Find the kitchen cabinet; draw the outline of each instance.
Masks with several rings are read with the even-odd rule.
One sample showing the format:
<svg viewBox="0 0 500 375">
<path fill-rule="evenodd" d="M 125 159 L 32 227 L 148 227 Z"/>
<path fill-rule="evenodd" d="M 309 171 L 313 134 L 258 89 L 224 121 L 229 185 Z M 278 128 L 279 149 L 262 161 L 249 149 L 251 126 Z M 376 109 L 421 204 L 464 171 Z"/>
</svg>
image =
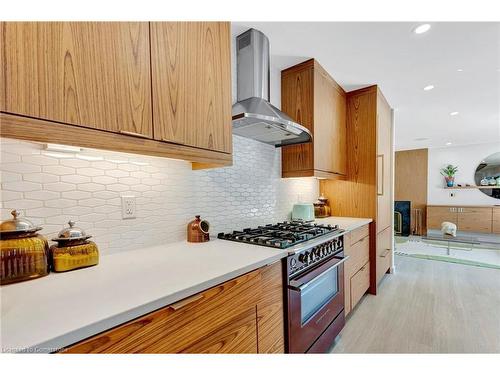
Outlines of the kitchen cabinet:
<svg viewBox="0 0 500 375">
<path fill-rule="evenodd" d="M 4 44 L 2 61 L 4 86 L 2 91 L 1 110 L 9 113 L 118 133 L 125 132 L 152 139 L 153 131 L 151 112 L 151 86 L 149 42 L 149 27 L 147 22 L 3 22 L 1 26 L 2 40 Z"/>
<path fill-rule="evenodd" d="M 248 273 L 151 313 L 62 350 L 61 353 L 279 353 L 284 351 L 283 294 L 281 278 L 281 261 Z"/>
<path fill-rule="evenodd" d="M 391 268 L 392 252 L 393 201 L 392 181 L 393 177 L 393 117 L 392 110 L 378 86 L 375 85 L 346 93 L 347 107 L 347 172 L 344 180 L 320 180 L 320 190 L 325 197 L 329 199 L 333 215 L 337 216 L 373 218 L 374 222 L 370 226 L 370 293 L 376 294 L 379 280 L 378 275 L 383 275 Z M 382 246 L 390 251 L 390 255 L 386 255 L 386 262 L 379 261 L 377 251 Z M 377 235 L 383 232 L 391 233 L 389 237 Z"/>
<path fill-rule="evenodd" d="M 304 144 L 286 146 L 282 148 L 282 177 L 296 177 L 313 176 L 332 179 L 341 178 L 346 174 L 346 96 L 344 91 L 316 60 L 312 59 L 282 71 L 281 78 L 281 109 L 295 121 L 309 129 L 313 135 L 313 142 Z"/>
<path fill-rule="evenodd" d="M 152 22 L 151 27 L 151 54 L 153 103 L 154 137 L 158 140 L 187 145 L 205 149 L 230 153 L 232 149 L 231 90 L 230 24 L 221 22 Z"/>
<path fill-rule="evenodd" d="M 138 22 L 1 22 L 0 37 L 3 43 L 0 59 L 3 68 L 0 86 L 0 136 L 49 143 L 56 143 L 188 160 L 195 163 L 192 167 L 197 168 L 228 165 L 232 164 L 230 41 L 229 22 L 162 22 L 158 23 Z"/>
<path fill-rule="evenodd" d="M 428 229 L 436 229 L 440 230 L 442 222 L 446 221 L 451 222 L 457 225 L 457 229 L 461 231 L 484 233 L 495 233 L 495 224 L 498 220 L 495 214 L 496 207 L 459 206 L 428 206 L 427 213 Z"/>
<path fill-rule="evenodd" d="M 499 234 L 500 234 L 500 207 L 495 207 L 494 206 L 492 214 L 493 213 L 492 219 L 493 217 L 492 224 L 492 233 Z"/>
<path fill-rule="evenodd" d="M 344 273 L 345 312 L 346 317 L 370 287 L 370 278 L 369 255 L 370 246 L 369 225 L 365 225 L 350 232 L 344 235 L 344 254 L 350 258 L 345 262 Z"/>
<path fill-rule="evenodd" d="M 393 253 L 392 252 L 392 244 L 393 242 L 392 229 L 393 228 L 389 227 L 377 234 L 376 249 L 376 283 L 378 284 L 382 279 L 384 275 L 391 266 Z"/>
<path fill-rule="evenodd" d="M 447 222 L 458 223 L 458 211 L 451 207 L 431 206 L 427 206 L 427 225 L 428 229 L 441 229 L 441 223 L 447 221 Z"/>
</svg>

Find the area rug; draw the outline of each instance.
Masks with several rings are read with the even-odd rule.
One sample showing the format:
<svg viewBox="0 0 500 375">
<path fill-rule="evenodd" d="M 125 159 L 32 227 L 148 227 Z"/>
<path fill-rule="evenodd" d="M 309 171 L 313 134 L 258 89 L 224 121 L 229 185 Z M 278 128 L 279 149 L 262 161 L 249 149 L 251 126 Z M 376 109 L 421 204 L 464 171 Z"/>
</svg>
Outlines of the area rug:
<svg viewBox="0 0 500 375">
<path fill-rule="evenodd" d="M 489 268 L 500 269 L 500 247 L 493 244 L 486 244 L 474 245 L 471 249 L 471 245 L 453 243 L 450 247 L 450 255 L 447 255 L 447 244 L 439 241 L 423 240 L 419 237 L 395 237 L 395 255 L 406 256 L 416 258 L 454 263 L 472 266 Z"/>
</svg>

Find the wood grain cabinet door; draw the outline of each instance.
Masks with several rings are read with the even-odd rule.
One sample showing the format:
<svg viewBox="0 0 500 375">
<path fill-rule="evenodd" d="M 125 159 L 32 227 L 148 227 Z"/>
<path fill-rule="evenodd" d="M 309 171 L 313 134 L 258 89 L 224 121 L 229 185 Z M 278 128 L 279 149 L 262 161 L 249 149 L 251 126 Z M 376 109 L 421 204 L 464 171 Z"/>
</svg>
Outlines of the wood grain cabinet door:
<svg viewBox="0 0 500 375">
<path fill-rule="evenodd" d="M 458 207 L 458 230 L 462 231 L 466 231 L 484 233 L 492 233 L 492 222 L 493 208 L 479 207 Z"/>
<path fill-rule="evenodd" d="M 451 207 L 445 206 L 427 206 L 427 229 L 441 229 L 441 224 L 446 221 L 451 223 L 458 224 L 458 217 L 457 208 L 450 206 Z"/>
<path fill-rule="evenodd" d="M 377 95 L 377 223 L 377 233 L 392 225 L 393 219 L 392 186 L 392 116 L 390 107 L 380 93 Z"/>
<path fill-rule="evenodd" d="M 391 266 L 392 262 L 392 231 L 391 227 L 389 227 L 377 234 L 376 245 L 376 283 L 378 284 Z"/>
<path fill-rule="evenodd" d="M 64 349 L 61 353 L 257 353 L 257 321 L 256 304 L 260 296 L 258 292 L 261 280 L 260 271 L 256 270 L 168 306 Z"/>
<path fill-rule="evenodd" d="M 151 110 L 151 84 L 148 22 L 1 22 L 2 51 L 1 56 L 2 75 L 0 110 L 4 112 L 114 132 L 125 132 L 152 139 L 153 132 Z"/>
<path fill-rule="evenodd" d="M 154 137 L 159 140 L 228 153 L 232 152 L 231 83 L 230 37 L 230 25 L 226 22 L 154 22 L 150 24 L 151 30 L 151 54 Z"/>
</svg>

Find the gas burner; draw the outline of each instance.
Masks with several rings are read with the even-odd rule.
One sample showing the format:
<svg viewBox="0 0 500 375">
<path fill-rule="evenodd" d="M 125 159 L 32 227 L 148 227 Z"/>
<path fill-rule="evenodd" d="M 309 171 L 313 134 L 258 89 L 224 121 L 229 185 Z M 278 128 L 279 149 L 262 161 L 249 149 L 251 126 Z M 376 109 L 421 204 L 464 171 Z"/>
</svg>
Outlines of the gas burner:
<svg viewBox="0 0 500 375">
<path fill-rule="evenodd" d="M 255 228 L 246 228 L 241 231 L 234 231 L 231 233 L 219 233 L 217 238 L 228 240 L 284 249 L 299 243 L 330 233 L 340 232 L 339 226 L 325 225 L 314 223 L 309 223 L 298 221 L 285 221 L 274 225 L 269 224 Z"/>
</svg>

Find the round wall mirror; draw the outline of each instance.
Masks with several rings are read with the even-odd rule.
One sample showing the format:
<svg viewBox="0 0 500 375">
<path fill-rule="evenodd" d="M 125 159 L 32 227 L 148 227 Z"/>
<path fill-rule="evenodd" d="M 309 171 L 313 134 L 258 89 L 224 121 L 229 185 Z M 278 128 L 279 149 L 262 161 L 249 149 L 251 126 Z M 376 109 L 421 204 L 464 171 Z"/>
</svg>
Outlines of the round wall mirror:
<svg viewBox="0 0 500 375">
<path fill-rule="evenodd" d="M 485 194 L 496 199 L 500 199 L 500 152 L 498 152 L 489 156 L 483 160 L 481 162 L 476 169 L 475 174 L 475 182 L 477 186 L 481 187 L 480 191 Z M 492 188 L 486 188 L 490 186 Z"/>
</svg>

